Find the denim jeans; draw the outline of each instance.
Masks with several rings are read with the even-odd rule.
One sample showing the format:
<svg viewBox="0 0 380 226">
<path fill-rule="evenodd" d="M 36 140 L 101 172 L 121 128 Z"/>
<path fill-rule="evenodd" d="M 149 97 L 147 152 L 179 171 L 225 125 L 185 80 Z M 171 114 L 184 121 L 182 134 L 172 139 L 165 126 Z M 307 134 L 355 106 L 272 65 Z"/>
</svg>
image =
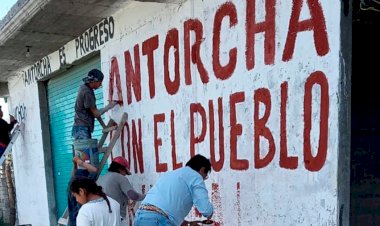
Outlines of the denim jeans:
<svg viewBox="0 0 380 226">
<path fill-rule="evenodd" d="M 73 126 L 72 131 L 72 136 L 74 140 L 79 139 L 91 139 L 91 135 L 90 128 L 87 126 Z"/>
<path fill-rule="evenodd" d="M 174 226 L 176 225 L 172 224 L 170 220 L 161 214 L 157 213 L 152 211 L 144 210 L 139 209 L 136 213 L 136 216 L 134 220 L 134 226 Z"/>
<path fill-rule="evenodd" d="M 6 145 L 2 143 L 0 143 L 0 159 L 1 157 L 5 151 L 7 146 L 8 145 Z"/>
<path fill-rule="evenodd" d="M 68 226 L 76 226 L 76 218 L 78 214 L 79 210 L 81 206 L 76 200 L 75 198 L 69 190 L 68 186 L 68 207 L 69 217 Z M 73 126 L 72 131 L 72 136 L 74 140 L 87 139 L 91 139 L 91 135 L 90 128 L 86 126 Z M 95 179 L 96 176 L 94 174 L 90 174 L 87 170 L 81 169 L 77 169 L 75 172 L 74 177 L 86 177 Z M 71 181 L 70 180 L 69 186 L 70 186 Z"/>
</svg>

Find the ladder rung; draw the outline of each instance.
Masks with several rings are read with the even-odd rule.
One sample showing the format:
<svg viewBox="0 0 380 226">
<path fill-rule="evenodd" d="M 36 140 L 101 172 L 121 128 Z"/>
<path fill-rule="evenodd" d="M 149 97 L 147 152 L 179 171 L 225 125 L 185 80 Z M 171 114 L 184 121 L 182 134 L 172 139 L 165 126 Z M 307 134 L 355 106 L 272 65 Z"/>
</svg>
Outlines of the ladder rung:
<svg viewBox="0 0 380 226">
<path fill-rule="evenodd" d="M 108 147 L 102 147 L 98 149 L 98 152 L 101 153 L 105 153 L 107 151 Z"/>
<path fill-rule="evenodd" d="M 109 132 L 117 129 L 117 125 L 109 127 L 103 129 L 102 132 L 104 133 L 108 133 Z"/>
<path fill-rule="evenodd" d="M 113 148 L 117 140 L 120 136 L 123 128 L 128 118 L 128 114 L 124 112 L 121 118 L 119 123 L 120 127 L 118 125 L 114 120 L 110 119 L 105 129 L 103 129 L 103 134 L 100 139 L 98 145 L 98 151 L 104 154 L 98 168 L 99 169 L 96 176 L 96 180 L 98 178 Z M 58 224 L 61 225 L 67 225 L 68 221 L 68 209 L 66 208 L 64 213 L 62 217 L 59 219 Z M 108 135 L 108 131 L 109 132 L 113 130 L 116 130 L 109 142 L 108 146 L 104 147 L 103 146 L 104 143 Z"/>
<path fill-rule="evenodd" d="M 110 140 L 108 146 L 107 150 L 104 154 L 98 168 L 99 169 L 97 173 L 96 178 L 98 178 L 108 158 L 111 153 L 114 146 L 116 142 L 120 136 L 128 117 L 127 113 L 123 113 L 123 114 L 118 125 L 117 129 Z M 103 142 L 100 147 L 102 147 L 104 142 L 103 140 Z M 104 133 L 103 135 L 105 135 Z"/>
<path fill-rule="evenodd" d="M 68 219 L 64 218 L 61 217 L 58 222 L 59 225 L 67 225 L 68 221 Z"/>
</svg>

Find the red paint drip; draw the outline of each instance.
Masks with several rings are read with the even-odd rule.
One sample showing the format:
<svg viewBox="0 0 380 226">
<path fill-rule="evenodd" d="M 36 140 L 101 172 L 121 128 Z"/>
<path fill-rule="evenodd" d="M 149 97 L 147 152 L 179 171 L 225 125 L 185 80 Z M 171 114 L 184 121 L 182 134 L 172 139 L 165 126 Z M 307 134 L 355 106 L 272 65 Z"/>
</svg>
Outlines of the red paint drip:
<svg viewBox="0 0 380 226">
<path fill-rule="evenodd" d="M 241 224 L 241 206 L 240 199 L 241 201 L 240 192 L 240 182 L 238 182 L 236 188 L 237 186 L 237 199 L 236 203 L 237 215 L 238 224 L 236 225 L 240 226 Z"/>
<path fill-rule="evenodd" d="M 219 185 L 215 183 L 212 183 L 212 190 L 211 197 L 211 201 L 213 204 L 214 208 L 214 212 L 213 216 L 214 220 L 216 226 L 220 226 L 223 222 L 222 209 L 222 205 L 219 188 Z"/>
<path fill-rule="evenodd" d="M 202 215 L 197 208 L 194 208 L 194 212 L 195 216 L 200 218 L 201 216 L 202 218 Z"/>
</svg>

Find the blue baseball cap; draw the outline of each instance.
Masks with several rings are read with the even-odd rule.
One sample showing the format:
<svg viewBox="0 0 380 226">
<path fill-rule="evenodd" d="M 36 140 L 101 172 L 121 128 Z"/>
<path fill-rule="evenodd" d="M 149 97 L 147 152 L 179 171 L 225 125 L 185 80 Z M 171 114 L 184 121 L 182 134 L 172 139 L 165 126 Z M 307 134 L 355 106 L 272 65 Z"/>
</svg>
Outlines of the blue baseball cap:
<svg viewBox="0 0 380 226">
<path fill-rule="evenodd" d="M 104 77 L 103 73 L 99 70 L 97 69 L 93 69 L 89 71 L 87 77 L 83 78 L 83 82 L 86 83 L 103 81 Z"/>
</svg>

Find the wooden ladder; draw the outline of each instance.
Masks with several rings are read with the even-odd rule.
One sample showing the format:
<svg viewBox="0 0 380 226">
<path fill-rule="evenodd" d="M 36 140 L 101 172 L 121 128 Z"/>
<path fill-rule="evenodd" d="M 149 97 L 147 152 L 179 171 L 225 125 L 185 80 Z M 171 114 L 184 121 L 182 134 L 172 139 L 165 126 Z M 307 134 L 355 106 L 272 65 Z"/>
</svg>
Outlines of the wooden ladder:
<svg viewBox="0 0 380 226">
<path fill-rule="evenodd" d="M 123 114 L 119 123 L 119 124 L 115 125 L 115 121 L 112 119 L 110 119 L 106 126 L 102 131 L 102 135 L 99 141 L 98 145 L 98 149 L 99 153 L 104 153 L 104 154 L 100 163 L 99 164 L 98 169 L 95 180 L 97 180 L 107 160 L 110 155 L 115 144 L 118 139 L 127 120 L 127 113 L 123 113 Z M 65 225 L 69 224 L 68 223 L 68 209 L 66 208 L 63 215 L 62 216 L 58 221 L 58 226 Z M 114 130 L 116 130 L 111 139 L 108 145 L 109 146 L 103 147 L 103 146 L 109 133 Z"/>
</svg>

